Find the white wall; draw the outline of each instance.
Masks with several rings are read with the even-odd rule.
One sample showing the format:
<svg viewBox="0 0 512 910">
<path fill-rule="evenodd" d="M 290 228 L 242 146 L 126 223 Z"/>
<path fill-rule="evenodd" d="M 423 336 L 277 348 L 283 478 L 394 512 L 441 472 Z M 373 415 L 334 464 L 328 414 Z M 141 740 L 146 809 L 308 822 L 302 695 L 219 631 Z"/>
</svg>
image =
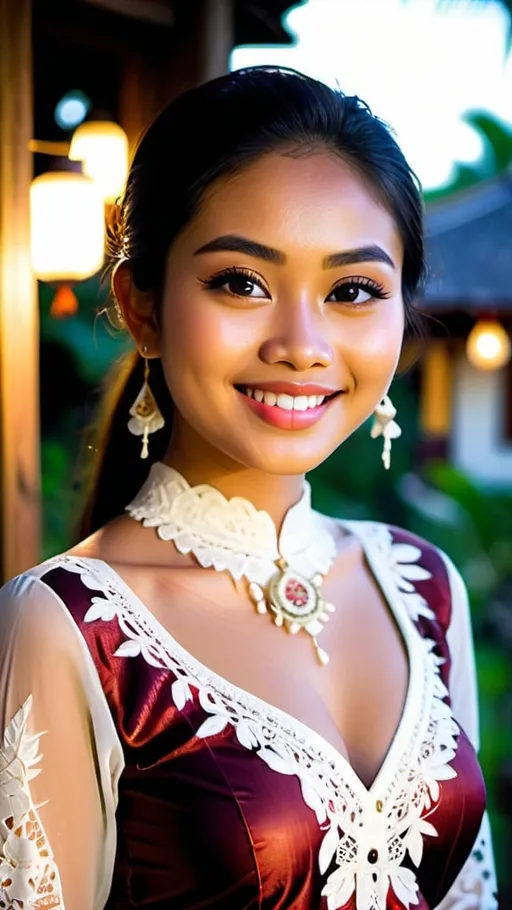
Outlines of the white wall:
<svg viewBox="0 0 512 910">
<path fill-rule="evenodd" d="M 462 469 L 478 481 L 493 485 L 506 485 L 512 487 L 512 442 L 503 441 L 503 430 L 505 419 L 505 374 L 503 370 L 488 372 L 478 371 L 470 365 L 463 352 L 455 360 L 454 373 L 453 429 L 451 447 L 451 457 L 454 464 Z"/>
</svg>

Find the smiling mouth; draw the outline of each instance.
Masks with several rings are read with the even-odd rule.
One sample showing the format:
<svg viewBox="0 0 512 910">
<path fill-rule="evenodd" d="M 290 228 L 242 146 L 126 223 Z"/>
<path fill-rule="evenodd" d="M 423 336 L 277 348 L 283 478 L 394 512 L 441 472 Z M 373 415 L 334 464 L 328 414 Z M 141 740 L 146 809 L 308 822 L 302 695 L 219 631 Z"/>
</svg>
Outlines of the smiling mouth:
<svg viewBox="0 0 512 910">
<path fill-rule="evenodd" d="M 341 389 L 327 394 L 305 394 L 291 395 L 286 393 L 260 389 L 241 385 L 234 386 L 240 393 L 253 400 L 264 405 L 281 410 L 302 412 L 316 410 L 320 408 L 343 393 Z"/>
</svg>

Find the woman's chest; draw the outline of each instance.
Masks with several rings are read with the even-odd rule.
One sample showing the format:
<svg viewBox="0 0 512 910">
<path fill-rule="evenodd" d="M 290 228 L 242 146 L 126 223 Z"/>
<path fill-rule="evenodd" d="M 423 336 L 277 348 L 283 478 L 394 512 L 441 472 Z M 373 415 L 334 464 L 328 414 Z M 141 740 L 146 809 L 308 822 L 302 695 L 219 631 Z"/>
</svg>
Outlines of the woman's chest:
<svg viewBox="0 0 512 910">
<path fill-rule="evenodd" d="M 242 582 L 235 587 L 227 578 L 201 572 L 166 572 L 146 585 L 142 579 L 141 596 L 159 622 L 199 662 L 236 686 L 281 709 L 315 730 L 348 759 L 366 785 L 375 778 L 398 728 L 408 694 L 411 658 L 404 636 L 378 587 L 367 570 L 358 552 L 330 577 L 323 593 L 336 608 L 320 637 L 320 642 L 331 657 L 328 667 L 319 667 L 308 633 L 292 635 L 273 624 L 270 615 L 258 615 L 247 594 L 247 585 Z M 129 576 L 130 587 L 141 589 L 141 579 Z"/>
</svg>

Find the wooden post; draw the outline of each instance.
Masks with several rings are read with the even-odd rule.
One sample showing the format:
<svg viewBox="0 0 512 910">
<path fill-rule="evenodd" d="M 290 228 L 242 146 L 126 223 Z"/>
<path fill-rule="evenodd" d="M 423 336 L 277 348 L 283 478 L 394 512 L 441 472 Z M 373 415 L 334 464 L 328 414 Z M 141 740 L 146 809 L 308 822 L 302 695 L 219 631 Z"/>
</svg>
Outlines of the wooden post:
<svg viewBox="0 0 512 910">
<path fill-rule="evenodd" d="M 189 11 L 187 26 L 182 25 L 179 30 L 169 29 L 169 44 L 165 48 L 161 45 L 156 48 L 135 48 L 125 56 L 119 100 L 119 120 L 128 135 L 131 154 L 135 148 L 141 134 L 159 112 L 175 97 L 186 89 L 227 72 L 234 39 L 234 0 L 187 0 Z"/>
<path fill-rule="evenodd" d="M 203 27 L 200 81 L 204 82 L 222 75 L 229 71 L 229 57 L 234 45 L 234 15 L 233 0 L 205 0 L 203 11 Z"/>
<path fill-rule="evenodd" d="M 437 339 L 430 339 L 422 360 L 422 373 L 420 411 L 421 429 L 424 436 L 432 438 L 446 438 L 450 436 L 452 417 L 452 370 L 449 346 L 446 341 Z"/>
<path fill-rule="evenodd" d="M 33 165 L 28 146 L 33 130 L 31 0 L 0 0 L 0 522 L 1 575 L 4 580 L 37 563 L 40 558 L 39 380 L 38 369 L 39 331 L 37 289 L 30 262 L 29 194 Z"/>
</svg>

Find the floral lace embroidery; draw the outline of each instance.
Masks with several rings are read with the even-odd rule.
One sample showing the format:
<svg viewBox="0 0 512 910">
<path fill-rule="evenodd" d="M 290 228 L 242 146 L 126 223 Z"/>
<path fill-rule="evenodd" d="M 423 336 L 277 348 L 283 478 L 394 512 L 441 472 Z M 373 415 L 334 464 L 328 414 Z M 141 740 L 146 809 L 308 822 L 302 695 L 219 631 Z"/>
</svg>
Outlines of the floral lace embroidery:
<svg viewBox="0 0 512 910">
<path fill-rule="evenodd" d="M 22 910 L 51 910 L 62 907 L 60 880 L 50 847 L 31 796 L 29 783 L 41 772 L 35 767 L 40 758 L 38 753 L 40 735 L 28 735 L 27 726 L 33 698 L 29 696 L 5 730 L 0 752 L 0 906 Z"/>
<path fill-rule="evenodd" d="M 457 776 L 450 764 L 456 752 L 459 729 L 445 700 L 448 693 L 439 673 L 440 658 L 435 655 L 433 642 L 420 638 L 419 658 L 423 663 L 421 697 L 409 735 L 388 787 L 378 794 L 365 788 L 342 756 L 318 735 L 299 722 L 202 667 L 168 635 L 164 637 L 135 605 L 85 560 L 64 557 L 65 569 L 79 574 L 85 586 L 97 592 L 100 587 L 105 596 L 94 596 L 84 619 L 88 622 L 117 620 L 126 638 L 114 654 L 119 657 L 141 656 L 151 665 L 173 672 L 172 695 L 176 707 L 181 711 L 197 689 L 200 704 L 207 716 L 195 734 L 202 738 L 222 733 L 229 724 L 241 745 L 256 752 L 274 771 L 298 777 L 305 803 L 314 811 L 324 834 L 318 858 L 321 874 L 329 873 L 323 892 L 330 910 L 343 907 L 355 893 L 357 910 L 385 910 L 389 886 L 406 908 L 419 903 L 416 873 L 402 865 L 407 853 L 417 869 L 421 863 L 425 837 L 437 837 L 437 828 L 423 817 L 427 811 L 430 819 L 440 794 L 439 782 Z M 395 586 L 409 617 L 432 614 L 425 600 L 418 595 L 411 581 L 430 578 L 430 572 L 415 564 L 422 552 L 412 545 L 395 544 L 386 526 L 367 523 L 367 540 L 372 542 Z"/>
<path fill-rule="evenodd" d="M 394 542 L 392 534 L 385 525 L 369 522 L 359 522 L 360 526 L 364 524 L 364 528 L 367 539 L 374 543 L 382 559 L 388 568 L 395 585 L 402 595 L 402 600 L 412 621 L 415 622 L 422 616 L 428 619 L 435 619 L 435 615 L 428 603 L 416 590 L 412 582 L 417 581 L 428 580 L 432 574 L 417 564 L 422 554 L 419 548 L 411 544 Z M 353 523 L 347 521 L 347 525 L 353 527 Z"/>
</svg>

